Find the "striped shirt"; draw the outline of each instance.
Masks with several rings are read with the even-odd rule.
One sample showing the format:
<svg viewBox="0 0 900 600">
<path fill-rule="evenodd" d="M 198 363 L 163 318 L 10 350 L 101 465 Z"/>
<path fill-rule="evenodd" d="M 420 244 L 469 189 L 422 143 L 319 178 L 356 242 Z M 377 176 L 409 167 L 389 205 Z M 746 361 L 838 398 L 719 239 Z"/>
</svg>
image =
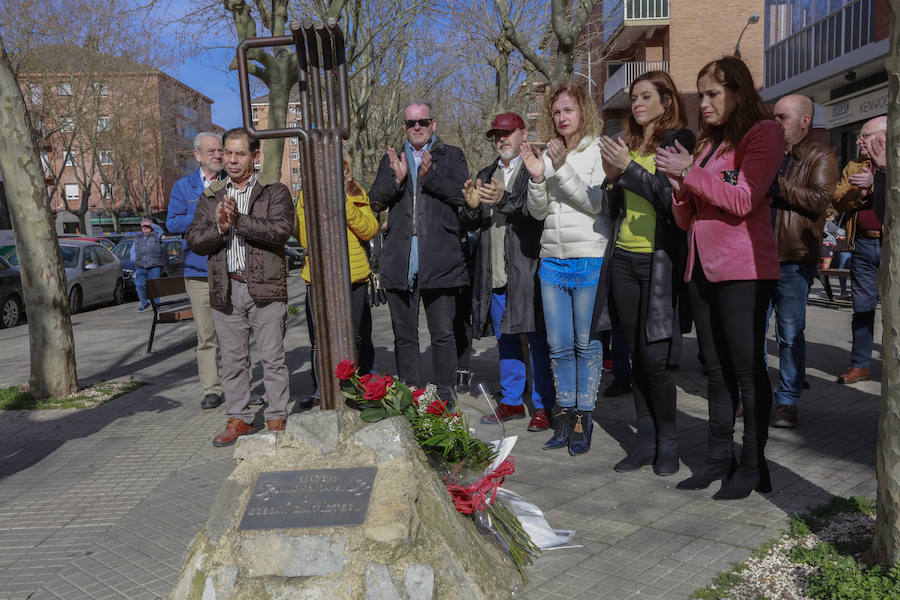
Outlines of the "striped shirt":
<svg viewBox="0 0 900 600">
<path fill-rule="evenodd" d="M 243 236 L 235 233 L 233 225 L 229 230 L 228 237 L 228 245 L 226 253 L 228 273 L 241 273 L 245 271 L 246 262 L 245 241 Z M 225 196 L 233 198 L 240 214 L 248 214 L 249 203 L 253 189 L 257 181 L 257 174 L 253 173 L 243 190 L 238 190 L 228 177 L 225 189 Z"/>
</svg>

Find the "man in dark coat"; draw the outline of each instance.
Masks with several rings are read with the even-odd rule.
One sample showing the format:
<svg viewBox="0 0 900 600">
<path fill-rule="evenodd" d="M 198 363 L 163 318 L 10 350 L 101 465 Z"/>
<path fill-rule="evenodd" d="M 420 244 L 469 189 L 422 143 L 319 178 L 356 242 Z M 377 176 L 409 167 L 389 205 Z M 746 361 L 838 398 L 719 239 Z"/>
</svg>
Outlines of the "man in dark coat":
<svg viewBox="0 0 900 600">
<path fill-rule="evenodd" d="M 474 188 L 469 180 L 464 188 L 466 204 L 461 211 L 463 225 L 470 230 L 481 230 L 473 287 L 473 328 L 475 336 L 494 334 L 497 338 L 500 362 L 501 400 L 496 414 L 482 417 L 482 422 L 491 423 L 526 417 L 523 399 L 526 382 L 526 368 L 523 358 L 521 334 L 528 335 L 533 378 L 532 401 L 535 409 L 528 431 L 541 431 L 549 428 L 547 412 L 556 399 L 540 300 L 540 284 L 537 277 L 543 222 L 530 216 L 526 208 L 529 174 L 522 166 L 519 152 L 527 133 L 524 121 L 516 112 L 496 115 L 487 134 L 500 157 L 478 173 Z"/>
<path fill-rule="evenodd" d="M 382 160 L 369 195 L 372 209 L 377 211 L 390 210 L 380 260 L 382 283 L 386 290 L 395 340 L 395 353 L 398 377 L 408 383 L 420 385 L 418 325 L 419 301 L 424 305 L 431 341 L 435 381 L 440 396 L 449 400 L 457 369 L 456 343 L 453 328 L 457 289 L 469 284 L 459 237 L 461 229 L 457 210 L 462 203 L 462 186 L 469 176 L 463 150 L 443 143 L 434 133 L 436 126 L 430 101 L 413 99 L 404 108 L 402 125 L 408 139 L 400 149 L 389 148 Z"/>
</svg>

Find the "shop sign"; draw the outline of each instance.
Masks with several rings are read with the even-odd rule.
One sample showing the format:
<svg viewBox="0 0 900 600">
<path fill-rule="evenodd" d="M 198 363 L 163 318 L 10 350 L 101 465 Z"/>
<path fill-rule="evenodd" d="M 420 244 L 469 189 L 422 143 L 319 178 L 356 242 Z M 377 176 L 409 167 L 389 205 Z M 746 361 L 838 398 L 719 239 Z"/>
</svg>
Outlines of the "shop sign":
<svg viewBox="0 0 900 600">
<path fill-rule="evenodd" d="M 887 86 L 852 98 L 840 100 L 827 106 L 826 128 L 831 129 L 847 124 L 867 120 L 874 117 L 886 114 L 889 102 L 889 90 Z"/>
</svg>

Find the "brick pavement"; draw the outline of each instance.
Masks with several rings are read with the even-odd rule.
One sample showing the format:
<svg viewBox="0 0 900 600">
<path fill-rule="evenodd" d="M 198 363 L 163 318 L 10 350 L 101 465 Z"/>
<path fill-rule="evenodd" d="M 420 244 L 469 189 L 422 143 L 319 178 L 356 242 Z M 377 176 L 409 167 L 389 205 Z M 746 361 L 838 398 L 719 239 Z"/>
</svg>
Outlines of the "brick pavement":
<svg viewBox="0 0 900 600">
<path fill-rule="evenodd" d="M 209 441 L 223 424 L 223 408 L 201 412 L 190 324 L 161 327 L 152 356 L 143 354 L 150 317 L 131 303 L 77 315 L 73 321 L 81 381 L 88 382 L 132 376 L 150 384 L 127 396 L 93 410 L 0 413 L 0 600 L 166 598 L 175 581 L 185 549 L 204 523 L 218 486 L 233 468 L 230 450 L 213 448 Z M 528 571 L 530 585 L 518 594 L 527 600 L 657 598 L 686 598 L 718 572 L 745 558 L 752 548 L 777 534 L 787 515 L 834 495 L 875 495 L 874 458 L 879 386 L 877 380 L 846 388 L 832 382 L 848 363 L 850 311 L 812 306 L 809 313 L 808 342 L 810 388 L 801 398 L 798 430 L 771 430 L 768 449 L 775 492 L 765 497 L 756 494 L 742 502 L 720 503 L 709 500 L 713 490 L 686 493 L 673 487 L 689 468 L 670 478 L 656 477 L 649 467 L 632 474 L 616 474 L 611 468 L 628 446 L 633 412 L 630 396 L 599 402 L 592 452 L 579 458 L 540 450 L 547 434 L 525 432 L 526 420 L 507 422 L 506 433 L 521 435 L 515 452 L 517 471 L 505 485 L 543 507 L 554 527 L 575 529 L 578 548 L 548 551 Z M 694 338 L 687 338 L 682 366 L 678 372 L 680 445 L 685 465 L 697 465 L 704 453 L 705 382 L 698 368 Z M 24 383 L 28 376 L 27 329 L 0 330 L 0 385 Z M 302 313 L 290 316 L 287 345 L 294 399 L 310 393 L 307 337 Z M 375 309 L 376 368 L 393 371 L 392 340 L 386 306 Z M 471 366 L 491 388 L 497 385 L 495 346 L 487 339 L 476 343 Z M 301 304 L 303 285 L 291 276 L 292 304 Z M 463 400 L 473 417 L 481 407 L 476 399 Z M 260 369 L 254 368 L 254 383 L 260 390 Z M 483 436 L 497 435 L 490 428 L 478 426 Z"/>
</svg>

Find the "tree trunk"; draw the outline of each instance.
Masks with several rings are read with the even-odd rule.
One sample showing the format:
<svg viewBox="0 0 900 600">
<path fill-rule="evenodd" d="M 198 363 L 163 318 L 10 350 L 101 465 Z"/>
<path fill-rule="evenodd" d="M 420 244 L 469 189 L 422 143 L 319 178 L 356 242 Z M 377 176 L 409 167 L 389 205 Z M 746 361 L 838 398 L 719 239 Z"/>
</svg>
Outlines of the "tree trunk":
<svg viewBox="0 0 900 600">
<path fill-rule="evenodd" d="M 881 400 L 876 458 L 877 492 L 877 517 L 873 548 L 876 560 L 882 564 L 893 564 L 900 561 L 900 367 L 900 334 L 898 327 L 900 320 L 900 260 L 894 259 L 894 254 L 900 253 L 900 225 L 897 218 L 900 214 L 900 161 L 896 149 L 900 139 L 900 109 L 898 105 L 900 89 L 900 28 L 897 21 L 900 16 L 900 0 L 891 0 L 892 19 L 891 40 L 891 52 L 886 62 L 890 87 L 887 134 L 887 175 L 889 188 L 886 197 L 884 232 L 879 281 L 883 323 L 882 358 L 883 362 Z"/>
<path fill-rule="evenodd" d="M 292 55 L 288 50 L 278 49 L 275 54 L 273 64 L 266 71 L 266 76 L 263 80 L 269 90 L 269 128 L 285 128 L 288 107 L 289 95 L 296 78 L 289 76 L 292 64 Z M 267 181 L 278 181 L 281 177 L 281 170 L 283 159 L 285 138 L 274 138 L 263 141 L 263 161 L 261 174 Z"/>
<path fill-rule="evenodd" d="M 73 336 L 65 292 L 65 274 L 52 218 L 39 156 L 33 142 L 27 109 L 0 38 L 0 132 L 0 167 L 3 173 L 18 255 L 27 312 L 30 353 L 30 392 L 38 398 L 71 394 L 78 389 Z"/>
</svg>

